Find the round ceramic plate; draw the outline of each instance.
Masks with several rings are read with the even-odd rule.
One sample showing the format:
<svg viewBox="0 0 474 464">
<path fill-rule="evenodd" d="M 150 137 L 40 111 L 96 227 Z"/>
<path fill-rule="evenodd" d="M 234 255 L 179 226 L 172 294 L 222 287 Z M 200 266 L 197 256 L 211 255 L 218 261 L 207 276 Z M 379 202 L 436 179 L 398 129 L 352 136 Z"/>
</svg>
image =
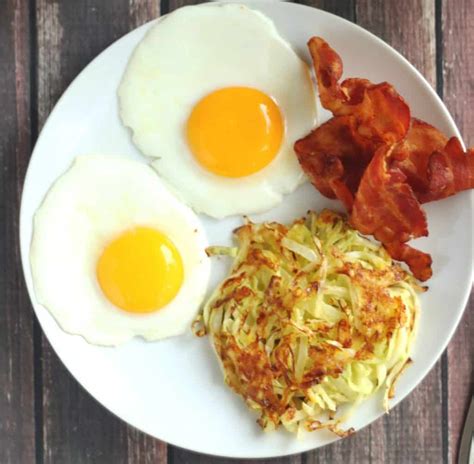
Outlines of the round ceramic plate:
<svg viewBox="0 0 474 464">
<path fill-rule="evenodd" d="M 338 438 L 326 431 L 311 433 L 299 441 L 283 431 L 265 434 L 257 426 L 255 417 L 238 397 L 224 385 L 221 373 L 208 340 L 195 338 L 190 331 L 185 335 L 153 343 L 137 339 L 117 348 L 106 348 L 90 345 L 80 337 L 63 333 L 47 310 L 36 303 L 28 259 L 33 215 L 53 181 L 67 169 L 76 155 L 91 152 L 119 155 L 146 162 L 131 142 L 129 131 L 121 125 L 118 114 L 116 90 L 130 54 L 153 22 L 131 32 L 104 51 L 78 76 L 55 107 L 40 136 L 31 159 L 24 187 L 21 212 L 21 253 L 25 277 L 36 314 L 49 341 L 65 365 L 86 390 L 113 413 L 144 432 L 174 445 L 208 454 L 236 457 L 272 457 L 301 452 L 330 443 Z M 432 254 L 434 276 L 429 282 L 430 290 L 422 296 L 422 313 L 418 337 L 413 355 L 414 363 L 400 379 L 392 406 L 405 397 L 424 377 L 444 350 L 463 312 L 471 283 L 472 257 L 472 196 L 465 192 L 452 198 L 426 205 L 431 237 L 417 241 L 416 246 Z M 392 83 L 410 104 L 413 114 L 436 126 L 449 135 L 460 135 L 443 104 L 426 81 L 405 59 L 379 39 L 359 27 L 330 14 L 308 7 L 281 2 L 247 2 L 250 7 L 260 10 L 274 21 L 281 35 L 291 43 L 297 52 L 309 62 L 306 42 L 313 35 L 323 36 L 342 56 L 347 76 L 365 77 L 375 82 L 387 80 Z M 339 204 L 324 198 L 307 183 L 272 210 L 252 217 L 255 221 L 267 220 L 290 221 L 308 209 L 341 208 Z M 233 228 L 241 224 L 241 217 L 217 221 L 202 216 L 211 244 L 229 244 Z M 381 398 L 376 396 L 362 405 L 347 425 L 360 429 L 382 415 Z M 212 287 L 225 276 L 226 262 L 213 263 Z"/>
</svg>

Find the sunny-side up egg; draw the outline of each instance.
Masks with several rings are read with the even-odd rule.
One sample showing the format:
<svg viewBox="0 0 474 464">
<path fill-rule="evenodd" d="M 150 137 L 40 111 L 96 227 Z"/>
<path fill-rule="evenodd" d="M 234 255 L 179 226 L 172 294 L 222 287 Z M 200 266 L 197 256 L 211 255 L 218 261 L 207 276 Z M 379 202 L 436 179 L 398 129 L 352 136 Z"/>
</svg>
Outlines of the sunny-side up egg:
<svg viewBox="0 0 474 464">
<path fill-rule="evenodd" d="M 207 244 L 200 222 L 191 209 L 179 202 L 162 184 L 155 171 L 145 164 L 112 156 L 87 155 L 77 157 L 71 168 L 54 183 L 35 215 L 30 258 L 35 293 L 38 302 L 48 309 L 66 332 L 83 336 L 90 343 L 102 345 L 117 345 L 135 336 L 140 336 L 149 341 L 180 334 L 190 327 L 207 289 L 210 265 L 204 250 Z"/>
<path fill-rule="evenodd" d="M 235 214 L 249 214 L 269 209 L 282 201 L 282 195 L 292 192 L 305 178 L 293 151 L 293 142 L 314 128 L 316 116 L 315 96 L 308 67 L 278 33 L 273 23 L 261 13 L 237 4 L 207 4 L 178 9 L 155 24 L 136 48 L 128 64 L 119 89 L 120 110 L 123 123 L 132 129 L 134 143 L 145 155 L 155 158 L 153 165 L 175 194 L 195 210 L 217 218 Z"/>
</svg>

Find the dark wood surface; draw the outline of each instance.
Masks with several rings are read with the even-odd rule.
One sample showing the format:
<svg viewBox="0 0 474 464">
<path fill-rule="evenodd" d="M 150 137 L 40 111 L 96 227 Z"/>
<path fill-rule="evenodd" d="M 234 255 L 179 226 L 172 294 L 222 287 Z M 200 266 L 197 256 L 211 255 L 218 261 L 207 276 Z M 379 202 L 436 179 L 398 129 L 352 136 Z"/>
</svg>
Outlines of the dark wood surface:
<svg viewBox="0 0 474 464">
<path fill-rule="evenodd" d="M 23 180 L 32 146 L 51 109 L 71 81 L 86 64 L 109 44 L 140 24 L 190 2 L 179 0 L 62 0 L 0 0 L 0 347 L 0 464 L 62 463 L 143 463 L 172 464 L 237 462 L 198 455 L 170 446 L 136 431 L 106 411 L 77 384 L 55 355 L 36 322 L 26 291 L 20 266 L 18 243 L 18 214 Z M 442 463 L 454 462 L 467 404 L 474 385 L 474 303 L 472 297 L 464 317 L 447 351 L 419 387 L 388 415 L 351 437 L 319 450 L 297 456 L 269 461 L 276 463 L 308 464 L 325 463 Z M 423 73 L 447 104 L 468 145 L 474 144 L 474 0 L 311 0 L 302 2 L 338 14 L 370 30 L 400 51 Z"/>
</svg>

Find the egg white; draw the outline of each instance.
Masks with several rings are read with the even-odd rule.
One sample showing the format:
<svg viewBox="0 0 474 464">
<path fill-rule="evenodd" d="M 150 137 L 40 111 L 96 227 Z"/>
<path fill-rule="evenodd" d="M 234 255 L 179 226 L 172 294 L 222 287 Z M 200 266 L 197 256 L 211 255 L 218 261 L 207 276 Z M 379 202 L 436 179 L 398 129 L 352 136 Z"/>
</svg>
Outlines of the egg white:
<svg viewBox="0 0 474 464">
<path fill-rule="evenodd" d="M 33 237 L 30 252 L 30 260 L 35 292 L 38 302 L 48 309 L 65 332 L 82 335 L 90 343 L 102 345 L 117 345 L 137 336 L 152 340 L 177 335 L 188 329 L 199 308 L 206 291 L 210 270 L 209 258 L 205 255 L 206 237 L 199 220 L 191 210 L 180 202 L 163 186 L 155 172 L 145 164 L 113 156 L 88 155 L 77 157 L 71 168 L 54 183 L 35 215 Z M 182 257 L 184 272 L 183 284 L 175 298 L 163 308 L 148 314 L 132 314 L 115 307 L 103 294 L 96 277 L 97 260 L 106 245 L 123 232 L 137 226 L 145 226 L 156 228 L 172 240 Z"/>
<path fill-rule="evenodd" d="M 280 36 L 271 20 L 262 14 L 241 5 L 231 4 L 207 4 L 181 8 L 155 24 L 136 48 L 129 62 L 118 91 L 122 122 L 133 130 L 133 142 L 146 155 L 156 159 L 152 164 L 176 195 L 196 211 L 218 218 L 236 214 L 250 214 L 270 209 L 282 200 L 282 196 L 295 190 L 305 179 L 293 150 L 293 142 L 313 129 L 316 119 L 315 95 L 308 66 Z M 212 91 L 228 86 L 245 86 L 258 89 L 275 99 L 285 121 L 286 129 L 279 152 L 272 162 L 257 173 L 241 178 L 222 177 L 209 172 L 196 161 L 187 144 L 185 131 L 187 119 L 196 103 Z"/>
</svg>

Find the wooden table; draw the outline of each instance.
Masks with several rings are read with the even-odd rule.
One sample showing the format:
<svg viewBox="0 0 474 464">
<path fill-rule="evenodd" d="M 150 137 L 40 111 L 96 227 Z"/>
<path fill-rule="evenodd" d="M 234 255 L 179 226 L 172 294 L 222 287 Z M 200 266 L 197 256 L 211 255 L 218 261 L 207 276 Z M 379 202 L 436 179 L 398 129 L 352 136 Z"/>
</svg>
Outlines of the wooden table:
<svg viewBox="0 0 474 464">
<path fill-rule="evenodd" d="M 18 216 L 23 180 L 32 148 L 44 122 L 59 97 L 84 66 L 108 45 L 140 24 L 190 2 L 175 0 L 78 0 L 0 0 L 0 373 L 0 463 L 73 463 L 156 463 L 160 464 L 219 463 L 228 461 L 195 454 L 173 447 L 138 432 L 106 411 L 79 386 L 62 365 L 46 340 L 34 316 L 25 287 L 20 265 L 18 239 Z M 420 386 L 388 415 L 348 439 L 316 451 L 271 462 L 296 464 L 385 462 L 396 463 L 448 463 L 455 459 L 467 403 L 473 387 L 474 341 L 474 302 L 472 297 L 470 305 L 448 349 Z M 474 144 L 474 0 L 346 0 L 313 0 L 306 3 L 340 15 L 375 33 L 405 55 L 422 73 L 445 101 L 469 146 Z"/>
</svg>

